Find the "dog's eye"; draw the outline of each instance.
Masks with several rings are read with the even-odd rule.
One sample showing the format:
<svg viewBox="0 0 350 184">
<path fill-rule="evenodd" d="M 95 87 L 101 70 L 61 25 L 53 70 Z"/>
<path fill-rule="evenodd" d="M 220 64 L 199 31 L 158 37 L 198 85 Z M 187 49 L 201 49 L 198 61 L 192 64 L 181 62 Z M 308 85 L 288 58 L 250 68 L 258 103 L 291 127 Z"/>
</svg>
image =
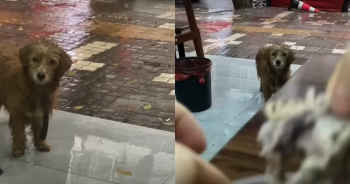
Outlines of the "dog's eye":
<svg viewBox="0 0 350 184">
<path fill-rule="evenodd" d="M 38 61 L 39 63 L 39 59 L 37 58 L 33 58 L 32 60 L 37 63 Z"/>
<path fill-rule="evenodd" d="M 283 53 L 283 56 L 287 56 L 287 54 L 285 53 Z"/>
<path fill-rule="evenodd" d="M 55 60 L 50 60 L 50 64 L 53 65 L 57 64 L 56 63 Z"/>
<path fill-rule="evenodd" d="M 272 56 L 276 56 L 276 53 L 272 53 Z"/>
</svg>

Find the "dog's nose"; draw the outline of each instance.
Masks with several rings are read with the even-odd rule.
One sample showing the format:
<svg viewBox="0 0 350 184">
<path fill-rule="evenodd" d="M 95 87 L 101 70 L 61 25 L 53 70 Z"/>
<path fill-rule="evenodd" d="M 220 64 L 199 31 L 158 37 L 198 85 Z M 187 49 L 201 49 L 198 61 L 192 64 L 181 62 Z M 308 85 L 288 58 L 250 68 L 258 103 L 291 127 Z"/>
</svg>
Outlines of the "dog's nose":
<svg viewBox="0 0 350 184">
<path fill-rule="evenodd" d="M 276 63 L 278 65 L 282 64 L 281 63 L 281 61 L 277 60 Z"/>
<path fill-rule="evenodd" d="M 40 71 L 37 75 L 37 77 L 39 80 L 43 80 L 46 76 L 45 73 L 41 72 Z"/>
</svg>

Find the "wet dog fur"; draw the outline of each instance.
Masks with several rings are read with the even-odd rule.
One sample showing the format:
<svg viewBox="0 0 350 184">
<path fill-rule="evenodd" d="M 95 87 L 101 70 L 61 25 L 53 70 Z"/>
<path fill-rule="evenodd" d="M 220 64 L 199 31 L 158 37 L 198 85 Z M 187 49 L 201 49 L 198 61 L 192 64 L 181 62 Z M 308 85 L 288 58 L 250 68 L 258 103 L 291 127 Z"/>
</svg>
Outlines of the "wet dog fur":
<svg viewBox="0 0 350 184">
<path fill-rule="evenodd" d="M 281 46 L 273 45 L 275 46 L 270 46 L 261 48 L 258 52 L 256 59 L 257 74 L 260 79 L 261 84 L 260 89 L 264 96 L 265 102 L 279 89 L 287 82 L 291 75 L 290 70 L 290 65 L 294 62 L 295 58 L 294 53 L 291 49 L 283 45 Z"/>
<path fill-rule="evenodd" d="M 349 120 L 336 117 L 329 109 L 329 102 L 324 95 L 316 95 L 315 88 L 308 90 L 307 94 L 305 99 L 295 99 L 288 101 L 271 101 L 267 102 L 264 108 L 264 114 L 267 120 L 262 126 L 258 134 L 258 142 L 262 144 L 260 155 L 265 158 L 267 167 L 266 174 L 270 184 L 305 184 L 324 183 L 341 184 L 350 183 L 350 178 L 349 176 L 350 166 L 349 158 L 350 154 L 350 127 Z M 287 162 L 292 160 L 299 161 L 292 158 L 299 155 L 300 151 L 303 154 L 299 168 L 290 177 L 286 177 L 287 171 L 290 171 Z"/>
<path fill-rule="evenodd" d="M 51 102 L 49 109 L 51 115 L 56 102 L 56 92 L 59 86 L 60 80 L 64 74 L 70 67 L 72 62 L 68 54 L 56 44 L 47 40 L 38 40 L 20 49 L 15 46 L 3 46 L 0 50 L 0 107 L 4 107 L 10 116 L 9 125 L 13 140 L 12 151 L 12 157 L 18 157 L 23 156 L 26 148 L 26 134 L 25 130 L 28 125 L 30 128 L 30 135 L 32 135 L 34 144 L 38 151 L 50 151 L 51 147 L 44 141 L 40 140 L 40 136 L 42 125 L 42 120 L 43 112 L 42 105 L 43 97 L 48 97 Z"/>
</svg>

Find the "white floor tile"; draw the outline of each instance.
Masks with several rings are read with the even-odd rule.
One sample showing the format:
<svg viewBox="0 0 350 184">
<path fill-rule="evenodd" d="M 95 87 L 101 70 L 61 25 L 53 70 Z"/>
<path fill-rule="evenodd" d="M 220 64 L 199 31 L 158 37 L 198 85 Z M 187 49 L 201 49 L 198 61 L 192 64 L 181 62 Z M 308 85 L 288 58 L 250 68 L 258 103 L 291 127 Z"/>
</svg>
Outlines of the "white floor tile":
<svg viewBox="0 0 350 184">
<path fill-rule="evenodd" d="M 222 130 L 226 127 L 226 125 L 215 123 L 209 121 L 205 121 L 203 120 L 197 119 L 200 125 L 200 126 L 204 132 L 205 136 L 207 142 L 209 142 Z"/>
<path fill-rule="evenodd" d="M 11 139 L 10 132 L 7 126 L 8 116 L 3 114 L 0 117 L 0 166 L 4 170 L 4 174 L 0 178 L 0 183 L 21 184 L 25 183 L 32 184 L 46 183 L 57 184 L 109 184 L 113 183 L 134 184 L 163 184 L 173 176 L 175 172 L 175 133 L 163 131 L 91 117 L 60 111 L 55 111 L 49 127 L 47 141 L 52 147 L 52 152 L 44 153 L 37 152 L 30 138 L 28 144 L 25 156 L 15 159 L 11 155 Z M 125 174 L 126 171 L 130 171 L 131 175 Z"/>
<path fill-rule="evenodd" d="M 220 131 L 212 140 L 207 143 L 207 147 L 206 151 L 202 154 L 202 158 L 203 157 L 210 160 L 213 156 L 225 146 L 227 142 L 233 138 L 236 135 L 240 128 L 228 125 Z"/>
</svg>

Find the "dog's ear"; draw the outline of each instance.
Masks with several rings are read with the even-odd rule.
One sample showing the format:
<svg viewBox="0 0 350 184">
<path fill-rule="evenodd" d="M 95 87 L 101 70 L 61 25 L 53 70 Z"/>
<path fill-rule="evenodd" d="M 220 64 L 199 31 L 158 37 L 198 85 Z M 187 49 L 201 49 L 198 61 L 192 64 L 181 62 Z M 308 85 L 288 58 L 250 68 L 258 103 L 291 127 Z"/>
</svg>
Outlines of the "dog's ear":
<svg viewBox="0 0 350 184">
<path fill-rule="evenodd" d="M 295 55 L 293 50 L 288 47 L 285 46 L 285 48 L 288 52 L 287 58 L 287 62 L 290 66 L 295 60 Z"/>
<path fill-rule="evenodd" d="M 264 48 L 264 60 L 269 64 L 270 64 L 271 56 L 270 57 L 271 53 L 273 47 L 271 45 L 270 47 Z"/>
<path fill-rule="evenodd" d="M 59 53 L 60 59 L 60 64 L 58 70 L 58 77 L 61 78 L 65 73 L 66 72 L 69 70 L 72 64 L 72 61 L 70 57 L 64 50 L 60 48 L 60 55 Z"/>
<path fill-rule="evenodd" d="M 31 53 L 32 53 L 32 45 L 28 45 L 24 47 L 22 47 L 19 51 L 19 58 L 21 63 L 24 68 L 26 68 L 28 66 Z"/>
</svg>

